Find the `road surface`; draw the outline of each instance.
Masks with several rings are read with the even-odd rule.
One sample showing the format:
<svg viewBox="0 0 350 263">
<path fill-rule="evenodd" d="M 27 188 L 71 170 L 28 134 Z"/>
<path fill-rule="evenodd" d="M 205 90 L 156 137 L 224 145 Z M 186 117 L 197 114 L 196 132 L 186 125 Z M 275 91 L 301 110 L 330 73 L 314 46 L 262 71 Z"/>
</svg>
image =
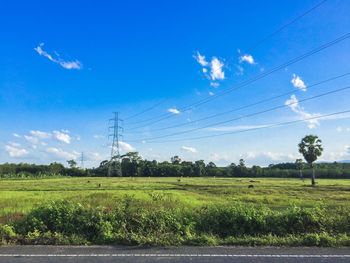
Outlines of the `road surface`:
<svg viewBox="0 0 350 263">
<path fill-rule="evenodd" d="M 241 247 L 183 247 L 161 248 L 148 248 L 113 246 L 91 246 L 87 247 L 57 246 L 15 246 L 11 247 L 0 247 L 0 262 L 13 263 L 38 263 L 49 262 L 56 263 L 60 262 L 69 263 L 98 263 L 103 262 L 148 263 L 152 262 L 203 263 L 209 262 L 220 263 L 234 262 L 245 263 L 300 263 L 314 263 L 319 262 L 326 263 L 330 262 L 335 263 L 341 263 L 350 262 L 350 248 L 284 248 L 262 247 L 253 248 Z"/>
</svg>

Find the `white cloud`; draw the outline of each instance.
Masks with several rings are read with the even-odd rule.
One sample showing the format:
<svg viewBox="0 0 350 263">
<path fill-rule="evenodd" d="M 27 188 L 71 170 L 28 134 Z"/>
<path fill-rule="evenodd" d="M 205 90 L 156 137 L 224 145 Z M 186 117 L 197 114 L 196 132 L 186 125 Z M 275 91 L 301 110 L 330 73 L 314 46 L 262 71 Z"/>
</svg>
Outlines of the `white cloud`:
<svg viewBox="0 0 350 263">
<path fill-rule="evenodd" d="M 240 76 L 243 75 L 244 71 L 244 68 L 242 66 L 238 65 L 236 65 L 237 71 L 236 70 L 236 75 Z"/>
<path fill-rule="evenodd" d="M 68 152 L 61 149 L 61 148 L 50 147 L 46 149 L 46 152 L 54 156 L 55 157 L 59 157 L 57 158 L 66 160 L 70 159 L 77 159 L 80 155 L 81 154 L 75 151 L 69 152 Z"/>
<path fill-rule="evenodd" d="M 207 61 L 205 56 L 200 54 L 198 51 L 197 53 L 194 57 L 198 63 L 202 66 L 202 70 L 206 78 L 211 80 L 214 81 L 223 80 L 225 79 L 225 75 L 223 69 L 224 65 L 225 64 L 216 57 L 212 57 L 210 63 Z M 219 86 L 219 83 L 214 82 L 210 82 L 212 86 L 217 87 Z M 208 74 L 209 69 L 210 70 L 210 74 Z"/>
<path fill-rule="evenodd" d="M 180 114 L 180 111 L 178 109 L 174 108 L 170 108 L 169 107 L 168 112 L 175 114 Z"/>
<path fill-rule="evenodd" d="M 14 147 L 21 147 L 21 144 L 16 142 L 8 142 L 8 145 L 10 145 Z"/>
<path fill-rule="evenodd" d="M 216 95 L 214 93 L 210 91 L 209 94 L 211 96 Z"/>
<path fill-rule="evenodd" d="M 319 121 L 316 117 L 320 116 L 320 114 L 316 113 L 309 113 L 304 110 L 304 108 L 299 105 L 299 102 L 295 95 L 291 95 L 290 99 L 288 99 L 285 103 L 286 107 L 287 106 L 301 118 L 299 119 L 308 119 L 310 120 L 305 120 L 306 123 L 308 123 L 308 127 L 311 129 L 316 127 L 320 125 Z M 316 119 L 309 119 L 311 118 L 315 118 Z"/>
<path fill-rule="evenodd" d="M 197 153 L 197 149 L 193 147 L 183 146 L 182 145 L 181 150 L 191 153 Z"/>
<path fill-rule="evenodd" d="M 11 134 L 15 137 L 20 138 L 21 136 L 19 134 L 15 133 Z"/>
<path fill-rule="evenodd" d="M 350 147 L 347 145 L 346 145 L 342 147 L 343 148 L 337 151 L 328 152 L 324 152 L 326 153 L 322 155 L 322 157 L 321 161 L 341 161 L 350 158 Z"/>
<path fill-rule="evenodd" d="M 291 82 L 295 88 L 297 88 L 301 90 L 306 91 L 306 86 L 304 82 L 300 77 L 301 76 L 299 76 L 295 74 L 293 74 L 291 81 Z"/>
<path fill-rule="evenodd" d="M 76 60 L 77 61 L 62 61 L 58 63 L 64 68 L 67 69 L 78 69 L 78 70 L 82 68 L 82 66 L 81 62 L 80 62 Z"/>
<path fill-rule="evenodd" d="M 28 154 L 29 152 L 24 148 L 20 148 L 20 145 L 16 143 L 11 143 L 5 146 L 5 148 L 6 152 L 8 153 L 10 157 L 22 157 Z"/>
<path fill-rule="evenodd" d="M 218 58 L 214 57 L 213 57 L 211 61 L 211 70 L 210 75 L 211 79 L 215 81 L 216 80 L 221 80 L 225 79 L 225 77 L 224 73 L 222 69 L 224 65 Z"/>
<path fill-rule="evenodd" d="M 248 54 L 243 54 L 245 55 L 240 56 L 239 61 L 241 63 L 245 62 L 252 65 L 255 64 L 255 61 L 252 55 Z"/>
<path fill-rule="evenodd" d="M 43 49 L 44 43 L 41 43 L 35 48 L 34 49 L 38 54 L 47 58 L 51 61 L 55 63 L 60 65 L 62 67 L 69 70 L 73 69 L 77 69 L 78 70 L 82 68 L 82 64 L 80 61 L 76 60 L 70 61 L 66 61 L 61 58 L 60 57 L 58 53 L 54 53 L 56 54 L 56 58 L 55 58 Z"/>
<path fill-rule="evenodd" d="M 210 85 L 211 86 L 214 88 L 220 87 L 218 86 L 221 85 L 217 82 L 211 82 Z"/>
<path fill-rule="evenodd" d="M 299 155 L 295 154 L 289 154 L 267 151 L 269 152 L 255 152 L 251 151 L 240 155 L 240 157 L 254 164 L 262 164 L 270 161 L 273 162 L 286 162 L 295 161 L 298 157 L 299 159 Z"/>
<path fill-rule="evenodd" d="M 350 132 L 350 128 L 349 128 L 338 126 L 336 129 L 336 131 L 340 133 L 343 132 Z"/>
<path fill-rule="evenodd" d="M 58 131 L 53 131 L 53 138 L 54 138 L 58 141 L 63 142 L 67 144 L 70 144 L 71 140 L 71 139 L 70 135 L 64 132 Z"/>
<path fill-rule="evenodd" d="M 26 135 L 24 135 L 25 140 L 33 144 L 35 144 L 39 143 L 39 139 L 37 137 Z"/>
<path fill-rule="evenodd" d="M 197 54 L 195 55 L 194 56 L 194 57 L 199 64 L 203 67 L 205 67 L 209 64 L 206 60 L 205 56 L 200 54 L 197 50 Z"/>
<path fill-rule="evenodd" d="M 102 139 L 106 137 L 104 136 L 99 134 L 95 134 L 94 136 L 93 134 L 93 138 L 98 139 Z"/>
<path fill-rule="evenodd" d="M 38 138 L 42 139 L 46 139 L 50 137 L 52 135 L 49 133 L 37 130 L 32 130 L 31 129 L 30 134 Z"/>
<path fill-rule="evenodd" d="M 209 161 L 211 161 L 219 164 L 223 164 L 228 162 L 232 160 L 233 159 L 229 156 L 225 154 L 212 153 L 211 155 L 210 153 Z"/>
<path fill-rule="evenodd" d="M 133 147 L 128 143 L 121 141 L 120 140 L 119 145 L 121 150 L 125 152 L 130 152 L 135 151 L 135 148 Z"/>
</svg>

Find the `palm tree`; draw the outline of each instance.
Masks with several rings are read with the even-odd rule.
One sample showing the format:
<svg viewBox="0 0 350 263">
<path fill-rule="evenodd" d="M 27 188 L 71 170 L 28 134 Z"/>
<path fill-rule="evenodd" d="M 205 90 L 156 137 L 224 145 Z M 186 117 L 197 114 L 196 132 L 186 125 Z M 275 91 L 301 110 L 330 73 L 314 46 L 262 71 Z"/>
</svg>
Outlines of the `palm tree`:
<svg viewBox="0 0 350 263">
<path fill-rule="evenodd" d="M 304 163 L 302 159 L 296 159 L 295 163 L 296 167 L 299 171 L 300 179 L 304 180 L 302 170 L 304 167 Z"/>
<path fill-rule="evenodd" d="M 311 135 L 306 135 L 301 141 L 298 146 L 299 146 L 299 151 L 303 156 L 306 161 L 312 168 L 312 176 L 311 180 L 312 186 L 315 186 L 315 174 L 314 163 L 317 159 L 317 158 L 321 156 L 323 151 L 322 142 L 318 137 L 319 136 Z"/>
</svg>

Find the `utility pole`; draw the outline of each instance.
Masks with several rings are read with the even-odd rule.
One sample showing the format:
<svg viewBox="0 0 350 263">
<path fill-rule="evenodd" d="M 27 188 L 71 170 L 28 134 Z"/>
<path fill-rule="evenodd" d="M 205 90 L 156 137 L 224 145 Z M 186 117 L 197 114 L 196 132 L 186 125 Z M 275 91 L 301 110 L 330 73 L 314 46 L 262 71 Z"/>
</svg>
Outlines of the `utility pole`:
<svg viewBox="0 0 350 263">
<path fill-rule="evenodd" d="M 119 113 L 117 112 L 113 112 L 114 116 L 115 117 L 108 120 L 112 123 L 109 127 L 109 136 L 107 137 L 112 137 L 111 153 L 111 157 L 109 166 L 108 171 L 108 176 L 122 176 L 121 166 L 120 145 L 119 147 L 120 138 L 122 138 L 122 134 L 123 129 L 121 125 L 122 121 L 119 117 Z"/>
<path fill-rule="evenodd" d="M 84 169 L 84 161 L 85 161 L 84 157 L 84 153 L 82 151 L 81 153 L 80 161 L 81 163 L 81 168 Z"/>
</svg>

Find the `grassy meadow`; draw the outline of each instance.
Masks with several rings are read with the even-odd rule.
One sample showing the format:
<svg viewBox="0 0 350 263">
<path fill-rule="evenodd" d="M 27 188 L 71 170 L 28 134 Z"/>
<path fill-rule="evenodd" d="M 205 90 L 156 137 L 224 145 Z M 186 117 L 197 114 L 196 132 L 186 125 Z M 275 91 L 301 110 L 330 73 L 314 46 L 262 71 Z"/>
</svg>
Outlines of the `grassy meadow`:
<svg viewBox="0 0 350 263">
<path fill-rule="evenodd" d="M 237 202 L 261 205 L 265 205 L 272 209 L 280 209 L 294 205 L 301 207 L 314 207 L 318 205 L 325 205 L 329 207 L 350 206 L 350 180 L 341 180 L 321 179 L 317 181 L 317 188 L 310 187 L 310 180 L 302 181 L 298 179 L 274 179 L 224 178 L 76 178 L 29 179 L 0 179 L 0 224 L 27 213 L 33 208 L 45 202 L 65 199 L 94 207 L 101 206 L 109 208 L 113 208 L 118 201 L 126 196 L 131 196 L 136 199 L 147 202 L 159 198 L 171 200 L 187 206 L 199 206 L 213 204 L 229 204 Z M 254 188 L 248 188 L 251 184 Z"/>
</svg>

